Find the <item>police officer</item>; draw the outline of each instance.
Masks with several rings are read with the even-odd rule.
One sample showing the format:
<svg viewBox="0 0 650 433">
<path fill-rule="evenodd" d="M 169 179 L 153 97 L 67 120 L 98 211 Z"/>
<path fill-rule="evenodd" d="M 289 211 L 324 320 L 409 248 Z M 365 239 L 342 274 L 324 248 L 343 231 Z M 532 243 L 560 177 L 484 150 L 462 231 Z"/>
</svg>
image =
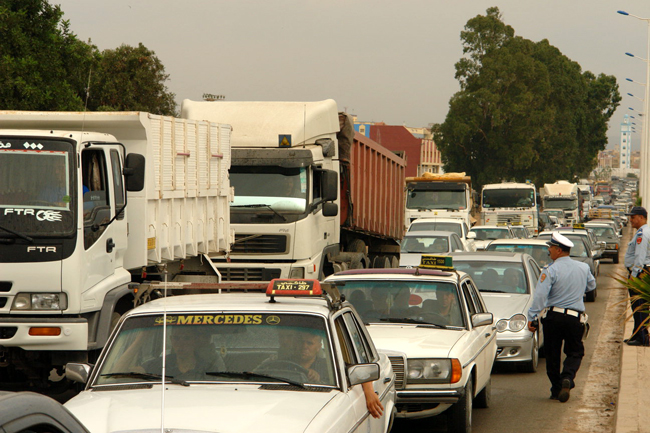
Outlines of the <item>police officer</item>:
<svg viewBox="0 0 650 433">
<path fill-rule="evenodd" d="M 569 256 L 573 242 L 558 232 L 553 232 L 551 240 L 547 244 L 550 257 L 553 262 L 543 269 L 536 287 L 532 305 L 528 312 L 528 327 L 531 332 L 535 332 L 537 328 L 536 319 L 541 318 L 544 336 L 547 374 L 551 383 L 551 399 L 556 399 L 564 403 L 570 398 L 570 391 L 575 385 L 574 380 L 584 354 L 582 339 L 585 328 L 586 318 L 583 294 L 596 288 L 596 282 L 587 264 L 572 260 Z M 560 371 L 562 344 L 566 357 L 562 371 Z"/>
<path fill-rule="evenodd" d="M 637 229 L 628 246 L 625 256 L 624 263 L 629 272 L 629 278 L 635 278 L 645 271 L 650 272 L 650 252 L 649 248 L 650 234 L 650 228 L 647 223 L 647 212 L 645 208 L 641 207 L 634 207 L 626 215 L 630 216 L 630 222 L 633 228 Z M 642 323 L 649 317 L 647 312 L 634 311 L 643 306 L 643 300 L 640 299 L 633 302 L 632 306 L 634 322 L 634 332 L 630 338 L 624 341 L 629 345 L 636 346 L 649 346 L 648 333 L 648 328 Z M 629 290 L 630 296 L 637 295 L 631 290 Z"/>
</svg>

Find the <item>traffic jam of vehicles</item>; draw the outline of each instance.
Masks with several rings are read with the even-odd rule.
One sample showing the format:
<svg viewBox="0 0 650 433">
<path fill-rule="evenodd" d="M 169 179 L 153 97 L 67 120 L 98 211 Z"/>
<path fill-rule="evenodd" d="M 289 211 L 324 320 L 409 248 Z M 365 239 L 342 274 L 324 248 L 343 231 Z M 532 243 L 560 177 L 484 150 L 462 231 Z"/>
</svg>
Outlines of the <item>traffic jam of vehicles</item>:
<svg viewBox="0 0 650 433">
<path fill-rule="evenodd" d="M 620 237 L 637 188 L 631 180 L 612 185 L 559 181 L 541 186 L 512 182 L 484 185 L 478 193 L 464 172 L 406 177 L 406 160 L 355 130 L 351 116 L 339 112 L 333 100 L 313 102 L 218 102 L 185 100 L 179 118 L 139 112 L 84 113 L 0 111 L 0 165 L 21 167 L 20 172 L 0 171 L 0 181 L 8 190 L 0 203 L 3 216 L 0 237 L 0 390 L 74 394 L 62 407 L 34 393 L 0 394 L 3 406 L 20 408 L 2 415 L 0 428 L 28 415 L 25 408 L 40 406 L 58 430 L 98 433 L 183 430 L 225 433 L 251 431 L 314 432 L 388 432 L 413 419 L 444 426 L 450 431 L 472 432 L 472 410 L 490 407 L 493 369 L 502 364 L 536 375 L 544 345 L 543 330 L 530 331 L 527 316 L 542 269 L 551 262 L 547 249 L 554 232 L 573 242 L 571 258 L 586 263 L 595 278 L 603 260 L 619 263 Z M 595 302 L 597 290 L 586 292 L 585 302 Z"/>
</svg>

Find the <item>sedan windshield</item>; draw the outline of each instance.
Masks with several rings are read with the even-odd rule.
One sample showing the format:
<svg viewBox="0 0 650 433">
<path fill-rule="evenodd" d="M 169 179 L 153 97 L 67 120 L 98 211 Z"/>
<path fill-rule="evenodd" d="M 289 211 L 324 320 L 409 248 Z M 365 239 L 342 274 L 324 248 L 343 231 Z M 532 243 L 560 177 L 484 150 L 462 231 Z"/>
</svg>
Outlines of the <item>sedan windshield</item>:
<svg viewBox="0 0 650 433">
<path fill-rule="evenodd" d="M 505 239 L 509 239 L 513 238 L 509 230 L 505 228 L 498 228 L 473 228 L 469 231 L 476 233 L 476 240 L 486 240 Z"/>
<path fill-rule="evenodd" d="M 454 266 L 457 270 L 469 273 L 481 292 L 514 293 L 526 294 L 530 292 L 525 275 L 522 264 L 515 262 L 475 261 L 459 261 L 455 258 Z"/>
<path fill-rule="evenodd" d="M 453 232 L 457 234 L 462 237 L 462 227 L 460 223 L 444 222 L 415 222 L 410 225 L 409 231 L 448 231 Z"/>
<path fill-rule="evenodd" d="M 428 281 L 424 282 L 398 281 L 363 281 L 355 280 L 346 282 L 344 286 L 338 288 L 354 306 L 361 316 L 365 323 L 411 323 L 425 325 L 460 327 L 464 327 L 464 321 L 456 287 L 453 283 Z"/>
<path fill-rule="evenodd" d="M 445 253 L 450 251 L 448 238 L 443 236 L 411 236 L 403 238 L 401 245 L 401 252 L 406 253 Z"/>
<path fill-rule="evenodd" d="M 162 315 L 141 316 L 128 318 L 122 326 L 96 376 L 94 385 L 146 382 L 161 382 L 163 376 L 170 383 L 183 382 L 281 382 L 301 385 L 305 383 L 332 386 L 336 384 L 331 345 L 327 336 L 325 320 L 320 316 L 289 314 L 260 314 L 234 313 L 230 314 L 167 314 L 167 327 L 162 326 L 164 322 Z M 165 358 L 165 369 L 163 372 L 163 354 Z"/>
<path fill-rule="evenodd" d="M 525 253 L 533 257 L 539 266 L 542 267 L 552 262 L 548 253 L 548 245 L 537 245 L 515 244 L 496 244 L 492 243 L 485 249 L 488 251 L 506 252 Z"/>
</svg>

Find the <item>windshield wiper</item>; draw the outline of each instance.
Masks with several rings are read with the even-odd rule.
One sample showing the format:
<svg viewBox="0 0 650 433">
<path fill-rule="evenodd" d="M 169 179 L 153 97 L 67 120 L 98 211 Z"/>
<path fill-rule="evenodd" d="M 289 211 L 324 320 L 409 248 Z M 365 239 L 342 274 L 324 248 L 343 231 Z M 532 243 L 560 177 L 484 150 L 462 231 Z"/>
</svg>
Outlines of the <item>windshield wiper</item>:
<svg viewBox="0 0 650 433">
<path fill-rule="evenodd" d="M 287 218 L 283 215 L 279 213 L 269 205 L 265 204 L 251 204 L 249 205 L 239 205 L 229 206 L 232 208 L 250 207 L 251 208 L 260 208 L 264 207 L 267 208 L 280 217 L 285 221 L 287 221 Z"/>
<path fill-rule="evenodd" d="M 105 377 L 125 377 L 138 378 L 148 380 L 158 380 L 162 381 L 162 375 L 148 373 L 130 372 L 117 372 L 113 373 L 106 373 L 99 375 Z M 182 385 L 183 386 L 189 386 L 189 383 L 183 380 L 175 379 L 171 376 L 165 376 L 165 383 L 169 382 L 169 383 Z"/>
<path fill-rule="evenodd" d="M 2 230 L 21 238 L 31 243 L 33 243 L 33 238 L 30 237 L 14 231 L 4 227 L 0 226 L 0 230 Z"/>
<path fill-rule="evenodd" d="M 215 376 L 219 376 L 248 379 L 253 378 L 259 378 L 270 379 L 283 382 L 299 387 L 303 389 L 308 389 L 303 383 L 282 377 L 278 377 L 270 375 L 245 371 L 243 372 L 219 371 L 221 372 L 206 372 L 205 375 Z"/>
<path fill-rule="evenodd" d="M 405 323 L 432 326 L 443 329 L 447 329 L 447 327 L 445 326 L 418 319 L 408 318 L 398 318 L 390 317 L 388 318 L 380 318 L 379 321 L 393 323 Z"/>
</svg>

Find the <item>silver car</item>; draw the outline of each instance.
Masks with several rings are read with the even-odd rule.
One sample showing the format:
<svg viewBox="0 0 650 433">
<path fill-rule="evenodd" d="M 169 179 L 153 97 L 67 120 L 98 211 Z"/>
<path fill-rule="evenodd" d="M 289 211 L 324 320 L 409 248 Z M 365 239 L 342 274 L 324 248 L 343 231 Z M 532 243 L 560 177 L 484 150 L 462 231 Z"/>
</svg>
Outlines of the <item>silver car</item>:
<svg viewBox="0 0 650 433">
<path fill-rule="evenodd" d="M 620 243 L 620 238 L 613 227 L 609 224 L 593 222 L 585 223 L 586 227 L 593 231 L 594 234 L 599 242 L 605 242 L 605 249 L 602 255 L 602 258 L 612 258 L 614 264 L 619 263 Z"/>
<path fill-rule="evenodd" d="M 465 247 L 461 239 L 456 233 L 447 231 L 414 231 L 407 232 L 401 242 L 399 267 L 417 267 L 420 263 L 423 254 L 429 254 L 446 255 L 453 251 L 466 251 Z"/>
<path fill-rule="evenodd" d="M 484 251 L 472 253 L 451 253 L 455 269 L 469 274 L 475 282 L 488 309 L 494 315 L 497 331 L 497 363 L 517 363 L 524 372 L 537 372 L 539 356 L 539 350 L 543 345 L 543 333 L 539 329 L 533 334 L 528 328 L 527 312 L 532 303 L 534 292 L 541 270 L 529 254 Z"/>
</svg>

